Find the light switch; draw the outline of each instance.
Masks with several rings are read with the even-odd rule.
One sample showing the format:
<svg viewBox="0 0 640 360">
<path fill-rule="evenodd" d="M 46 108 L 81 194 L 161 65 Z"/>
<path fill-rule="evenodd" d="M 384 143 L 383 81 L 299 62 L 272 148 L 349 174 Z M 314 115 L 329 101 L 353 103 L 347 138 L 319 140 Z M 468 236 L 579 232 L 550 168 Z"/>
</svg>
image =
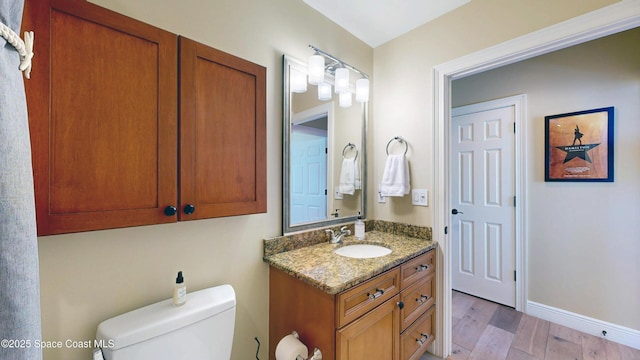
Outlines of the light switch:
<svg viewBox="0 0 640 360">
<path fill-rule="evenodd" d="M 344 196 L 343 193 L 342 193 L 337 190 L 336 190 L 334 195 L 334 199 L 339 200 L 343 199 Z"/>
<path fill-rule="evenodd" d="M 426 189 L 413 189 L 412 192 L 412 205 L 421 206 L 428 206 L 428 190 Z"/>
<path fill-rule="evenodd" d="M 386 197 L 382 195 L 380 191 L 377 192 L 377 197 L 378 203 L 386 203 Z"/>
</svg>

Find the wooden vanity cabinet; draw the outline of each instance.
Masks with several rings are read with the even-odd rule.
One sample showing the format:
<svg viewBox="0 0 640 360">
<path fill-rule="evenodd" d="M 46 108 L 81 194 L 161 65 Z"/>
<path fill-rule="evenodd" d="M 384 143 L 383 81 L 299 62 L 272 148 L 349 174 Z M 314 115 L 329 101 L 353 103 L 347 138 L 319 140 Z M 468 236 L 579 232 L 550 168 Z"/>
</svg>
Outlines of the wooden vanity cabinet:
<svg viewBox="0 0 640 360">
<path fill-rule="evenodd" d="M 435 251 L 432 250 L 334 296 L 270 266 L 269 359 L 274 360 L 276 347 L 281 338 L 293 331 L 298 332 L 301 341 L 306 344 L 310 352 L 316 347 L 320 349 L 325 360 L 384 359 L 417 360 L 435 339 Z"/>
<path fill-rule="evenodd" d="M 376 358 L 397 359 L 399 352 L 399 342 L 397 338 L 400 313 L 397 305 L 400 298 L 398 294 L 400 289 L 400 269 L 395 268 L 377 276 L 361 284 L 336 295 L 337 308 L 336 341 L 336 359 L 371 359 Z"/>
<path fill-rule="evenodd" d="M 189 46 L 179 49 L 177 35 L 82 0 L 26 0 L 23 14 L 23 30 L 34 30 L 36 38 L 31 79 L 25 81 L 32 149 L 38 235 L 45 235 L 173 222 L 181 220 L 262 212 L 266 211 L 265 120 L 265 69 L 255 65 L 250 69 L 236 65 L 244 61 L 228 55 L 218 62 L 218 67 L 230 64 L 223 80 L 206 70 L 183 75 L 181 83 L 184 96 L 180 109 L 198 108 L 196 112 L 178 114 L 179 66 L 201 68 L 189 55 L 202 59 L 203 50 L 178 58 L 181 50 L 189 50 Z M 221 99 L 204 84 L 226 88 L 228 92 Z M 226 142 L 211 136 L 215 132 L 234 135 Z M 192 83 L 197 89 L 191 93 L 187 89 Z M 234 81 L 244 79 L 236 90 Z M 212 212 L 209 203 L 218 206 Z"/>
<path fill-rule="evenodd" d="M 431 250 L 399 266 L 401 270 L 401 301 L 403 305 L 400 314 L 401 323 L 400 330 L 400 360 L 418 360 L 435 339 L 435 296 L 436 292 L 435 251 Z"/>
</svg>

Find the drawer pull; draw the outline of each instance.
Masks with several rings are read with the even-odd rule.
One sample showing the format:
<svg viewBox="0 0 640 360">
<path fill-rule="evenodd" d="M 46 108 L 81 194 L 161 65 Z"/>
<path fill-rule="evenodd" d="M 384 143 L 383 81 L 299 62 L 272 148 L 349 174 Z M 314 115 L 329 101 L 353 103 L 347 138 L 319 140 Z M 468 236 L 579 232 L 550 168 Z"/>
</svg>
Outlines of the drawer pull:
<svg viewBox="0 0 640 360">
<path fill-rule="evenodd" d="M 429 269 L 429 265 L 426 265 L 423 264 L 419 265 L 419 266 L 415 268 L 416 272 L 420 272 L 425 271 Z"/>
<path fill-rule="evenodd" d="M 420 333 L 421 337 L 420 339 L 416 339 L 416 341 L 419 345 L 423 345 L 429 338 L 429 336 L 428 334 Z"/>
<path fill-rule="evenodd" d="M 418 304 L 423 304 L 428 301 L 429 297 L 430 296 L 425 295 L 422 295 L 421 293 L 420 298 L 416 299 L 416 302 L 420 303 Z"/>
<path fill-rule="evenodd" d="M 375 293 L 371 294 L 372 293 L 367 293 L 368 297 L 372 300 L 373 300 L 383 295 L 384 294 L 384 290 L 376 288 L 376 289 Z"/>
</svg>

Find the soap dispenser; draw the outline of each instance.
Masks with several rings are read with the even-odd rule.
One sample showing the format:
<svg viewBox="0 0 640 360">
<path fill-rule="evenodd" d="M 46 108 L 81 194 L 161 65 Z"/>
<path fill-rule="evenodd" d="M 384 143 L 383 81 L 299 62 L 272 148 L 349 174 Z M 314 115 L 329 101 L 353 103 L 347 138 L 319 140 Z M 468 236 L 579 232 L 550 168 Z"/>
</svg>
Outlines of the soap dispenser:
<svg viewBox="0 0 640 360">
<path fill-rule="evenodd" d="M 355 228 L 355 238 L 358 240 L 364 240 L 365 236 L 365 225 L 360 212 L 358 212 L 357 220 L 356 221 L 354 226 Z"/>
<path fill-rule="evenodd" d="M 182 271 L 179 271 L 177 276 L 173 294 L 173 306 L 179 306 L 183 305 L 186 301 L 186 285 L 183 278 Z"/>
</svg>

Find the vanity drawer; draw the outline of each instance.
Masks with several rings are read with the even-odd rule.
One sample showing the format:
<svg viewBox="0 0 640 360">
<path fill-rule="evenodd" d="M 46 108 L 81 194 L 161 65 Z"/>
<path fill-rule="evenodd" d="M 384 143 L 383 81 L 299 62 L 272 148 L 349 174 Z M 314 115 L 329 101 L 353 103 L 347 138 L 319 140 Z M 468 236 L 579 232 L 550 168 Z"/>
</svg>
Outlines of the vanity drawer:
<svg viewBox="0 0 640 360">
<path fill-rule="evenodd" d="M 433 272 L 430 275 L 407 288 L 402 291 L 400 300 L 404 305 L 400 311 L 401 326 L 401 330 L 405 329 L 410 325 L 428 309 L 435 303 L 435 277 Z"/>
<path fill-rule="evenodd" d="M 399 292 L 400 270 L 395 268 L 373 278 L 355 287 L 337 295 L 336 302 L 337 300 L 337 327 L 341 328 L 394 296 Z"/>
<path fill-rule="evenodd" d="M 403 289 L 435 272 L 435 250 L 431 250 L 426 253 L 419 256 L 401 266 L 401 289 Z"/>
<path fill-rule="evenodd" d="M 400 353 L 400 360 L 418 360 L 435 338 L 435 306 L 433 306 L 425 313 L 413 324 L 401 334 Z"/>
</svg>

